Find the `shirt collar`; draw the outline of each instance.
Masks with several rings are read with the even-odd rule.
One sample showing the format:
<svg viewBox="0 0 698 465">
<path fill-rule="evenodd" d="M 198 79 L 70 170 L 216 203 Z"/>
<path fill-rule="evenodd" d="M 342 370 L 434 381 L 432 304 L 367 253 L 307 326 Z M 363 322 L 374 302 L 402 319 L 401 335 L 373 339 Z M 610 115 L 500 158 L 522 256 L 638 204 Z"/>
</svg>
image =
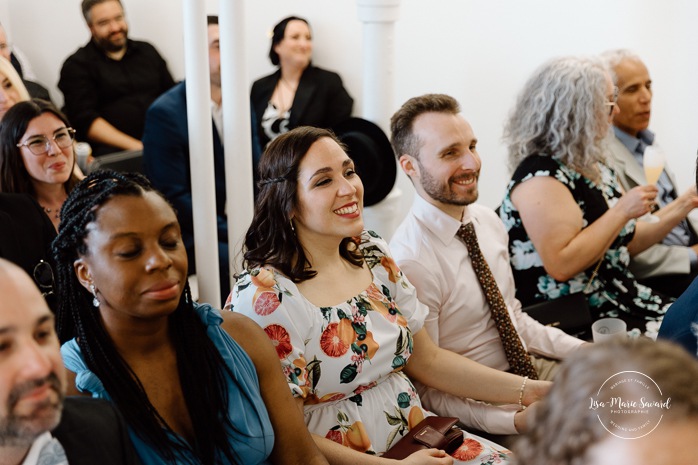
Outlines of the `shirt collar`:
<svg viewBox="0 0 698 465">
<path fill-rule="evenodd" d="M 639 132 L 637 137 L 630 135 L 618 128 L 613 126 L 614 133 L 618 139 L 631 153 L 636 154 L 636 153 L 642 155 L 643 150 L 645 145 L 652 145 L 655 137 L 654 133 L 647 129 Z"/>
<path fill-rule="evenodd" d="M 444 245 L 448 246 L 451 242 L 457 238 L 456 234 L 462 224 L 466 224 L 472 222 L 477 225 L 477 218 L 472 217 L 467 206 L 465 207 L 462 222 L 456 220 L 452 217 L 424 199 L 417 194 L 412 208 L 412 212 L 417 220 L 423 224 L 425 228 L 432 232 Z"/>
</svg>

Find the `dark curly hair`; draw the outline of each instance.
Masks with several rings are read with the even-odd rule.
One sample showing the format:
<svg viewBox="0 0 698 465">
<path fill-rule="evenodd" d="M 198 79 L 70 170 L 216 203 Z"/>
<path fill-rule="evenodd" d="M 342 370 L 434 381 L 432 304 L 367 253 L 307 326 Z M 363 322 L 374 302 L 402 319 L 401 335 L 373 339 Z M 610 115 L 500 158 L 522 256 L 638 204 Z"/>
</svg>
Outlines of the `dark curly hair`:
<svg viewBox="0 0 698 465">
<path fill-rule="evenodd" d="M 294 129 L 274 139 L 267 147 L 260 161 L 259 170 L 259 192 L 252 221 L 246 235 L 243 251 L 246 268 L 251 268 L 267 265 L 273 266 L 294 282 L 298 283 L 310 279 L 316 275 L 291 225 L 291 216 L 298 206 L 297 194 L 299 165 L 312 145 L 322 138 L 330 138 L 342 147 L 344 146 L 330 130 L 304 126 Z M 363 257 L 352 238 L 344 238 L 340 245 L 340 255 L 355 266 L 362 266 Z"/>
<path fill-rule="evenodd" d="M 183 462 L 182 451 L 191 448 L 198 459 L 197 464 L 215 464 L 217 459 L 224 458 L 230 463 L 239 463 L 229 444 L 228 431 L 236 431 L 229 418 L 226 377 L 236 380 L 226 366 L 220 354 L 206 333 L 205 326 L 195 312 L 187 284 L 177 308 L 169 317 L 171 336 L 175 346 L 179 379 L 195 437 L 189 446 L 176 435 L 151 403 L 137 375 L 119 353 L 103 324 L 99 314 L 91 304 L 92 296 L 78 281 L 73 265 L 78 258 L 88 253 L 86 241 L 88 226 L 96 220 L 101 206 L 117 196 L 142 197 L 144 193 L 155 191 L 148 180 L 141 175 L 104 170 L 94 172 L 77 184 L 64 203 L 59 232 L 52 245 L 53 254 L 56 265 L 59 294 L 59 308 L 57 314 L 57 329 L 61 344 L 75 337 L 88 368 L 98 377 L 132 429 L 172 464 Z"/>
</svg>

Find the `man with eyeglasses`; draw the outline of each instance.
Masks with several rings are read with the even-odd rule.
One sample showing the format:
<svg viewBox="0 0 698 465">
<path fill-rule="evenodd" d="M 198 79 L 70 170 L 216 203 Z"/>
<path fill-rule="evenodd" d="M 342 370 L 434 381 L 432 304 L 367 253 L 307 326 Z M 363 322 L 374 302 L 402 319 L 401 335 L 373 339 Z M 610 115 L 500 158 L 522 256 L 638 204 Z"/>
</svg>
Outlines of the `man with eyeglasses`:
<svg viewBox="0 0 698 465">
<path fill-rule="evenodd" d="M 87 397 L 65 397 L 67 378 L 59 348 L 59 343 L 54 327 L 55 319 L 28 275 L 11 262 L 0 259 L 0 363 L 0 464 L 5 465 L 129 465 L 138 463 L 125 423 L 111 403 Z"/>
<path fill-rule="evenodd" d="M 648 146 L 657 147 L 654 133 L 648 129 L 651 114 L 652 82 L 647 68 L 638 56 L 625 49 L 606 51 L 601 56 L 614 76 L 619 92 L 617 102 L 619 112 L 613 118 L 614 137 L 609 138 L 609 159 L 613 163 L 623 187 L 628 190 L 638 185 L 648 184 L 643 167 L 643 155 Z M 630 269 L 640 282 L 667 295 L 679 297 L 698 274 L 698 246 L 697 225 L 686 218 L 666 236 L 664 241 L 631 258 Z M 695 197 L 695 185 L 679 196 L 676 181 L 666 165 L 657 183 L 658 190 L 657 201 L 658 207 L 663 207 L 674 201 L 682 202 Z"/>
<path fill-rule="evenodd" d="M 78 140 L 88 140 L 92 145 L 93 155 L 97 156 L 121 150 L 142 150 L 142 139 L 146 110 L 158 96 L 173 86 L 174 82 L 165 61 L 150 43 L 128 39 L 128 26 L 120 0 L 82 0 L 82 12 L 91 33 L 91 40 L 67 59 L 62 66 L 58 87 L 63 92 L 65 100 L 64 111 L 77 131 Z"/>
</svg>

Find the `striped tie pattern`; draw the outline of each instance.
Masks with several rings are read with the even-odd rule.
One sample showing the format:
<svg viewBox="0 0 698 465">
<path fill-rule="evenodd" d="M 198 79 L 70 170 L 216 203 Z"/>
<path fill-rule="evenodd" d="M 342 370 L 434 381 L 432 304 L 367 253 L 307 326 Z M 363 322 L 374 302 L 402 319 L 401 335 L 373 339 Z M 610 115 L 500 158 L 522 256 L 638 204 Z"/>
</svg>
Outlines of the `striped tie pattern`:
<svg viewBox="0 0 698 465">
<path fill-rule="evenodd" d="M 464 242 L 470 255 L 473 268 L 477 276 L 491 310 L 493 318 L 501 339 L 507 360 L 511 368 L 511 372 L 521 376 L 527 376 L 531 379 L 538 379 L 538 375 L 527 353 L 524 348 L 511 320 L 504 300 L 489 266 L 485 260 L 479 247 L 475 230 L 472 222 L 461 226 L 457 234 Z"/>
</svg>

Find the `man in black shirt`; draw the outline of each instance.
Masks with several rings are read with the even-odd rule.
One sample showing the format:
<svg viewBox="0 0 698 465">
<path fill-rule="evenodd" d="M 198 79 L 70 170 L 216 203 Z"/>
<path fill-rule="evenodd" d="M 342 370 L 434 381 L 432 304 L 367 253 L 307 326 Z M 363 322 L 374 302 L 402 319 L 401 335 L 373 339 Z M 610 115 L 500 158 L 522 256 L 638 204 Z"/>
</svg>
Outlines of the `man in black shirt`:
<svg viewBox="0 0 698 465">
<path fill-rule="evenodd" d="M 167 68 L 167 64 L 150 43 L 128 39 L 128 27 L 120 0 L 82 0 L 82 11 L 92 36 L 88 44 L 79 49 L 64 62 L 58 86 L 65 98 L 65 111 L 79 138 L 91 142 L 95 156 L 120 150 L 140 150 L 146 111 L 156 98 L 175 84 Z"/>
</svg>

